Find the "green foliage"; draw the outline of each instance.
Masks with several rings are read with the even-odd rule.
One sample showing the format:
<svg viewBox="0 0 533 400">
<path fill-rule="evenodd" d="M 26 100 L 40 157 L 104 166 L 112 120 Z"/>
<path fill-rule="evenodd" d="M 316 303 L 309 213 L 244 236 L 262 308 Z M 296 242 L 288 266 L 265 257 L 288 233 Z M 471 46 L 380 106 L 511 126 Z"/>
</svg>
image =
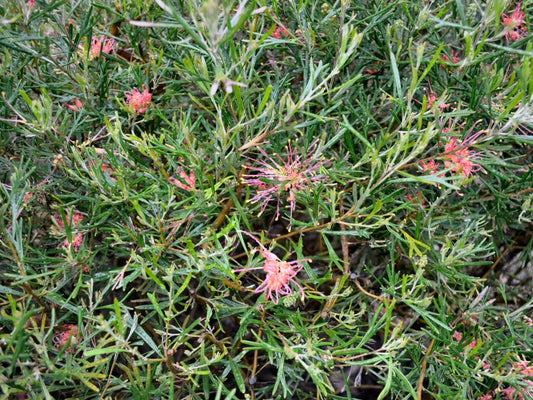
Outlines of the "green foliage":
<svg viewBox="0 0 533 400">
<path fill-rule="evenodd" d="M 117 0 L 64 2 L 10 0 L 0 6 L 0 388 L 3 398 L 34 398 L 237 399 L 356 399 L 467 399 L 531 395 L 532 353 L 532 211 L 533 47 L 527 34 L 532 3 L 520 4 L 525 18 L 508 25 L 517 5 L 507 1 L 317 1 L 215 0 L 165 1 Z"/>
</svg>

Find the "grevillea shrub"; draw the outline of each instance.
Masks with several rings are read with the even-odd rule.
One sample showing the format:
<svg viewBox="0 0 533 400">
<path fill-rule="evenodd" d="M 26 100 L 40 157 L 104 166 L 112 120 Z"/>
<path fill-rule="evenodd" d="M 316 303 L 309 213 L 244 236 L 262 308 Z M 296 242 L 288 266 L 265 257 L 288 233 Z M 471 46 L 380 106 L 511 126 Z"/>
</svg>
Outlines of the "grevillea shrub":
<svg viewBox="0 0 533 400">
<path fill-rule="evenodd" d="M 529 1 L 384 1 L 94 0 L 80 1 L 9 0 L 0 3 L 0 390 L 2 398 L 164 399 L 531 399 L 532 347 L 533 144 L 532 47 L 529 34 L 533 3 Z"/>
</svg>

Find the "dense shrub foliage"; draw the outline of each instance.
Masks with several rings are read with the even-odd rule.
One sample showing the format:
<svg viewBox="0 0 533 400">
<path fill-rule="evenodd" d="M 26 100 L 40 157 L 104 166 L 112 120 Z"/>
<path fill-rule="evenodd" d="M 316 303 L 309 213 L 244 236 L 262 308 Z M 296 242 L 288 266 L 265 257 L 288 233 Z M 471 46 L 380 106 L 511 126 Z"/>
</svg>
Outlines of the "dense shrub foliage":
<svg viewBox="0 0 533 400">
<path fill-rule="evenodd" d="M 533 48 L 529 34 L 532 1 L 305 0 L 111 0 L 89 1 L 7 0 L 0 5 L 0 388 L 3 398 L 150 399 L 528 399 L 533 395 L 532 263 L 533 232 Z"/>
</svg>

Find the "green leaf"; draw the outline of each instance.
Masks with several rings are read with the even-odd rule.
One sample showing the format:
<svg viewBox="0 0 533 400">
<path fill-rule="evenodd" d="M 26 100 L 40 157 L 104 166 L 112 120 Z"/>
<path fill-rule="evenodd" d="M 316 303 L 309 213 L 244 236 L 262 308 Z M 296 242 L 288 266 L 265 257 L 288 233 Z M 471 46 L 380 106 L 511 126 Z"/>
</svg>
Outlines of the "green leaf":
<svg viewBox="0 0 533 400">
<path fill-rule="evenodd" d="M 350 125 L 348 121 L 346 116 L 344 115 L 343 117 L 345 122 L 340 124 L 341 126 L 347 129 L 353 134 L 368 148 L 373 151 L 374 151 L 374 146 L 371 145 L 365 137 L 364 137 Z"/>
<path fill-rule="evenodd" d="M 424 253 L 418 247 L 422 247 L 429 251 L 430 247 L 426 244 L 416 239 L 411 236 L 405 231 L 401 228 L 400 230 L 407 239 L 409 244 L 409 257 L 413 257 L 413 251 L 417 253 L 418 256 L 422 256 Z"/>
<path fill-rule="evenodd" d="M 272 85 L 268 85 L 266 88 L 264 93 L 260 104 L 257 110 L 254 115 L 256 119 L 259 115 L 260 115 L 267 103 L 270 98 L 270 95 L 273 87 Z"/>
<path fill-rule="evenodd" d="M 117 329 L 121 336 L 125 335 L 124 334 L 124 331 L 123 322 L 120 304 L 117 298 L 115 296 L 113 304 L 115 312 L 116 322 L 115 326 L 116 324 Z"/>
<path fill-rule="evenodd" d="M 164 284 L 155 274 L 147 265 L 145 268 L 146 275 L 147 274 L 150 278 L 150 279 L 156 283 L 162 290 L 168 293 L 168 291 L 165 285 Z"/>
<path fill-rule="evenodd" d="M 146 332 L 141 326 L 137 324 L 137 317 L 133 318 L 130 317 L 125 320 L 127 326 L 131 328 L 144 342 L 146 344 L 160 357 L 163 357 L 163 354 L 161 350 L 151 337 Z"/>
<path fill-rule="evenodd" d="M 148 298 L 149 298 L 153 305 L 155 309 L 160 316 L 165 322 L 166 320 L 167 322 L 168 318 L 166 318 L 155 296 L 151 293 L 147 293 Z"/>
<path fill-rule="evenodd" d="M 439 47 L 437 49 L 429 64 L 427 66 L 422 74 L 418 80 L 417 85 L 418 86 L 420 85 L 423 80 L 429 73 L 434 65 L 440 57 L 440 54 L 444 46 L 444 43 L 441 43 Z"/>
<path fill-rule="evenodd" d="M 393 76 L 393 80 L 395 88 L 395 93 L 396 97 L 400 98 L 403 97 L 403 91 L 401 83 L 400 76 L 397 64 L 396 58 L 392 51 L 390 51 L 391 66 L 392 68 Z"/>
<path fill-rule="evenodd" d="M 192 271 L 189 271 L 189 272 L 186 278 L 176 293 L 175 298 L 181 294 L 188 286 L 192 277 Z"/>
<path fill-rule="evenodd" d="M 237 364 L 231 356 L 229 356 L 229 362 L 238 387 L 242 394 L 246 392 L 246 388 L 244 379 L 242 374 Z"/>
<path fill-rule="evenodd" d="M 84 351 L 84 357 L 90 357 L 98 355 L 107 354 L 114 354 L 122 352 L 128 352 L 129 350 L 127 349 L 115 346 L 111 346 L 113 347 L 100 348 L 88 350 Z"/>
</svg>

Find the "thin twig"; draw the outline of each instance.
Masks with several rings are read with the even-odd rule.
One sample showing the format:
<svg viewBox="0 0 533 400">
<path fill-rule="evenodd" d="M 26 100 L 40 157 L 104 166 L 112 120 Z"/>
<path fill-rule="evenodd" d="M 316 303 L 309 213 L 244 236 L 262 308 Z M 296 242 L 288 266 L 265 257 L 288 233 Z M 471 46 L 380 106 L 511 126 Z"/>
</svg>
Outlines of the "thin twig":
<svg viewBox="0 0 533 400">
<path fill-rule="evenodd" d="M 422 400 L 423 382 L 427 366 L 427 361 L 430 354 L 433 346 L 435 342 L 435 338 L 433 338 L 425 354 L 423 362 L 422 361 L 421 371 L 418 383 L 417 395 L 419 400 Z"/>
<path fill-rule="evenodd" d="M 221 227 L 230 211 L 235 204 L 233 199 L 231 196 L 224 205 L 222 210 L 216 219 L 213 225 L 213 229 L 217 230 Z M 237 199 L 240 199 L 243 186 L 242 177 L 246 172 L 248 168 L 243 167 L 238 177 L 239 185 L 237 186 L 235 195 L 237 196 Z"/>
</svg>

